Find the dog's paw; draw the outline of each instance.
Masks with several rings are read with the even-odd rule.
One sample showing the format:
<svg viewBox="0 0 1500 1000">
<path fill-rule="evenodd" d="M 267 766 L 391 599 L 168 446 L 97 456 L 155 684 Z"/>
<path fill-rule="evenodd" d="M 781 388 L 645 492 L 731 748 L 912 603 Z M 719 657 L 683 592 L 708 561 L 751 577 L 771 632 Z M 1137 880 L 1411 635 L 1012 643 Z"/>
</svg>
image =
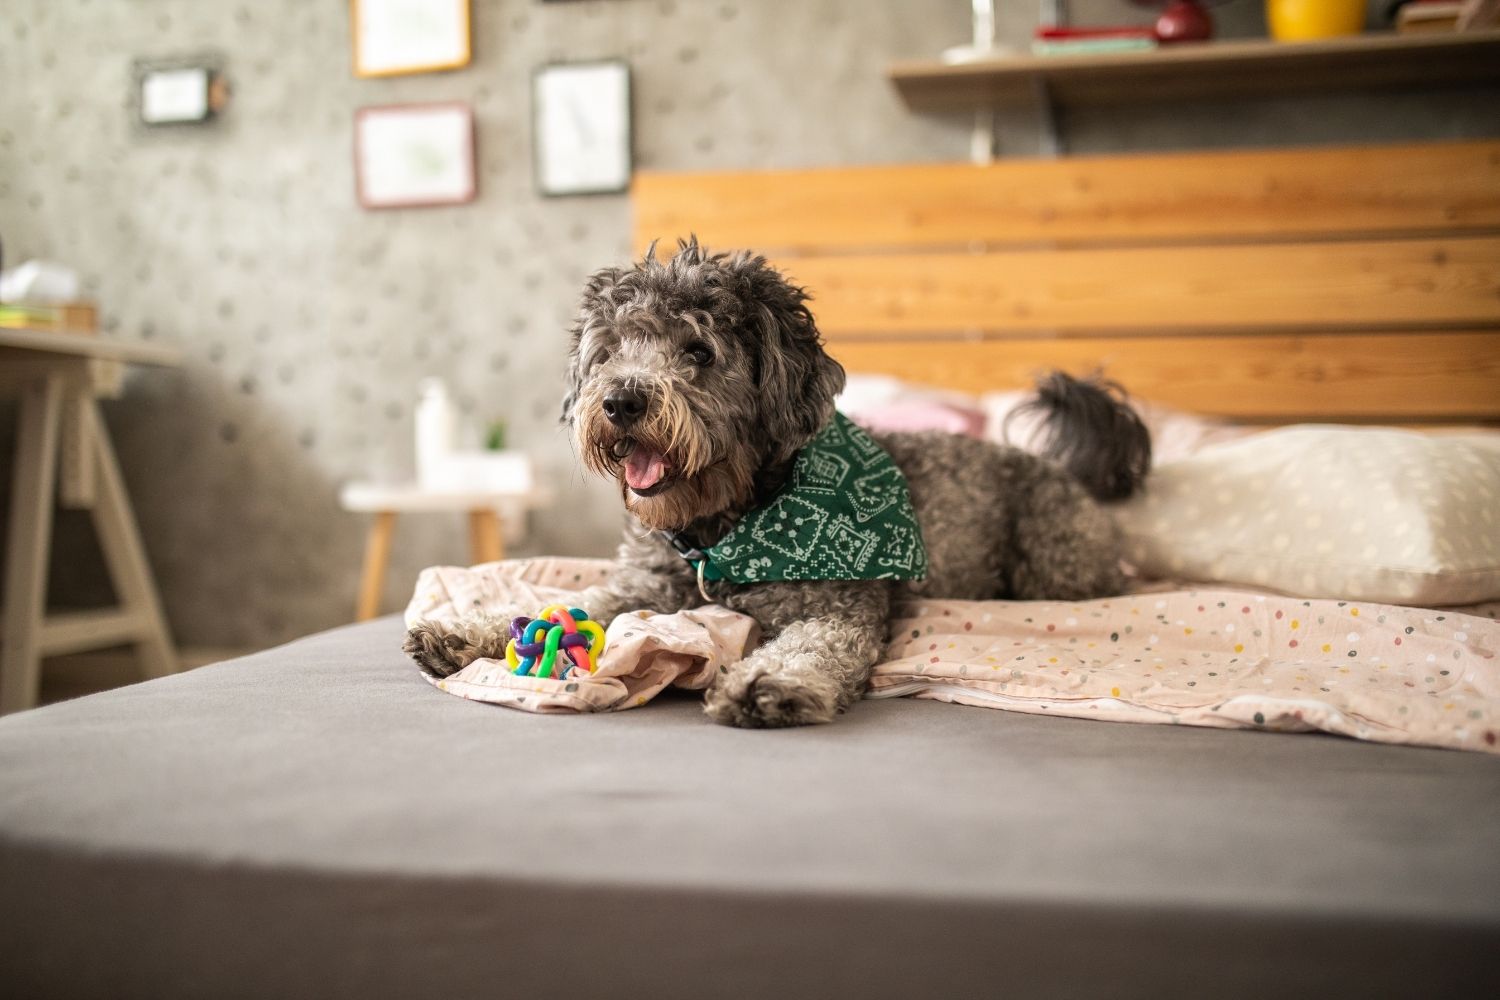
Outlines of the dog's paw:
<svg viewBox="0 0 1500 1000">
<path fill-rule="evenodd" d="M 824 678 L 784 676 L 764 671 L 736 671 L 731 667 L 708 692 L 705 699 L 705 713 L 717 723 L 745 728 L 780 728 L 831 722 L 839 712 L 838 687 Z"/>
<path fill-rule="evenodd" d="M 425 672 L 441 678 L 447 677 L 466 666 L 475 658 L 466 639 L 462 635 L 444 631 L 434 623 L 422 622 L 408 630 L 402 646 L 404 652 L 410 655 Z"/>
<path fill-rule="evenodd" d="M 504 657 L 512 615 L 477 612 L 451 622 L 420 622 L 409 630 L 403 643 L 403 649 L 427 672 L 438 677 L 447 677 L 478 659 L 499 659 Z"/>
</svg>

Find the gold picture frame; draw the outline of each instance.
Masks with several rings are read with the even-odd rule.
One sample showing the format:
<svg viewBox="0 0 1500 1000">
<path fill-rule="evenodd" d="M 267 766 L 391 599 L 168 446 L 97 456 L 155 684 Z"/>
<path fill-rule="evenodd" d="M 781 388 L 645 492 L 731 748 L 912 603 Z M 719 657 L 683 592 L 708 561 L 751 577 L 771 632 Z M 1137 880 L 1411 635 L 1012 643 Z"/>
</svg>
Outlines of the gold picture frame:
<svg viewBox="0 0 1500 1000">
<path fill-rule="evenodd" d="M 455 70 L 467 66 L 471 60 L 471 0 L 350 0 L 350 23 L 353 72 L 356 77 L 373 78 Z"/>
</svg>

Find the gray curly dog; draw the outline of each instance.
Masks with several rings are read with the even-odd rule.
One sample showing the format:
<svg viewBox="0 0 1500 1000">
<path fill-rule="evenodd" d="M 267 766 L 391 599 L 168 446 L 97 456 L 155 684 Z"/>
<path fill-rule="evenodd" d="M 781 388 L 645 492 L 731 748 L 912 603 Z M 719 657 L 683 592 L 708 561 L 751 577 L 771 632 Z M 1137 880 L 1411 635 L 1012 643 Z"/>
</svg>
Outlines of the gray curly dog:
<svg viewBox="0 0 1500 1000">
<path fill-rule="evenodd" d="M 604 622 L 633 608 L 669 612 L 706 604 L 697 576 L 664 533 L 708 547 L 783 488 L 798 453 L 830 420 L 846 374 L 824 350 L 804 292 L 751 252 L 711 254 L 692 239 L 663 261 L 652 251 L 633 267 L 602 269 L 587 282 L 572 339 L 563 421 L 573 428 L 582 461 L 593 472 L 616 479 L 630 520 L 612 578 L 580 594 L 576 603 Z M 874 434 L 904 475 L 927 549 L 929 571 L 923 580 L 790 581 L 738 584 L 723 580 L 705 585 L 715 601 L 758 621 L 764 641 L 741 660 L 722 668 L 706 697 L 705 710 L 714 721 L 744 727 L 779 727 L 828 722 L 859 699 L 888 639 L 888 616 L 894 601 L 916 597 L 1082 600 L 1121 592 L 1120 544 L 1112 518 L 1095 501 L 1126 497 L 1139 485 L 1150 465 L 1150 438 L 1116 386 L 1054 374 L 1043 379 L 1028 405 L 1044 425 L 1044 457 L 971 438 L 935 432 Z M 496 614 L 445 625 L 423 622 L 410 630 L 403 647 L 427 671 L 443 677 L 479 658 L 503 656 L 510 616 Z"/>
</svg>

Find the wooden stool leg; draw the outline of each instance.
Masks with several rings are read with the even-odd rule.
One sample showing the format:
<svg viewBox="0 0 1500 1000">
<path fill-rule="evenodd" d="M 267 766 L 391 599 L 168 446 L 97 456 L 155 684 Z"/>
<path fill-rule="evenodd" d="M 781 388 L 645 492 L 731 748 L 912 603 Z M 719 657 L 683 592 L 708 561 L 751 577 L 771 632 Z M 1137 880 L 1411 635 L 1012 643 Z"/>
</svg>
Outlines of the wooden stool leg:
<svg viewBox="0 0 1500 1000">
<path fill-rule="evenodd" d="M 362 576 L 356 610 L 356 619 L 360 621 L 370 620 L 378 615 L 384 580 L 388 564 L 392 537 L 396 520 L 396 513 L 392 511 L 380 511 L 375 514 L 367 539 Z"/>
<path fill-rule="evenodd" d="M 90 440 L 96 459 L 96 495 L 92 513 L 103 555 L 121 607 L 139 622 L 139 636 L 134 645 L 147 677 L 158 677 L 176 673 L 179 668 L 176 652 L 169 632 L 144 547 L 111 441 L 97 410 L 97 402 L 90 398 L 87 408 L 92 411 Z"/>
<path fill-rule="evenodd" d="M 74 392 L 65 396 L 62 414 L 58 483 L 59 500 L 65 506 L 77 509 L 90 509 L 95 505 L 98 494 L 97 484 L 99 463 L 93 436 L 103 431 L 95 398 L 91 392 Z"/>
<path fill-rule="evenodd" d="M 469 525 L 471 556 L 472 563 L 477 564 L 498 561 L 503 558 L 503 544 L 498 513 L 490 508 L 473 509 L 469 513 Z"/>
<path fill-rule="evenodd" d="M 58 432 L 63 388 L 61 379 L 55 376 L 24 386 L 20 405 L 8 539 L 3 618 L 0 622 L 0 714 L 26 709 L 36 704 L 40 683 L 40 637 L 44 612 L 58 445 Z"/>
</svg>

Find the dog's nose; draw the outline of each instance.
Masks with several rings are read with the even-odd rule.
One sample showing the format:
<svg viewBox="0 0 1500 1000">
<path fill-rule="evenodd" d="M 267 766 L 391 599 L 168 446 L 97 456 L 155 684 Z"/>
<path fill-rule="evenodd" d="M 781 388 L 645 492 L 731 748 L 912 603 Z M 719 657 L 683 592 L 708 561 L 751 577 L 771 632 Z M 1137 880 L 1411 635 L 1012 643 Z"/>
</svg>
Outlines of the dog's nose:
<svg viewBox="0 0 1500 1000">
<path fill-rule="evenodd" d="M 639 389 L 621 388 L 610 391 L 603 400 L 603 410 L 610 422 L 620 427 L 627 427 L 637 421 L 645 412 L 647 405 L 647 397 Z"/>
</svg>

